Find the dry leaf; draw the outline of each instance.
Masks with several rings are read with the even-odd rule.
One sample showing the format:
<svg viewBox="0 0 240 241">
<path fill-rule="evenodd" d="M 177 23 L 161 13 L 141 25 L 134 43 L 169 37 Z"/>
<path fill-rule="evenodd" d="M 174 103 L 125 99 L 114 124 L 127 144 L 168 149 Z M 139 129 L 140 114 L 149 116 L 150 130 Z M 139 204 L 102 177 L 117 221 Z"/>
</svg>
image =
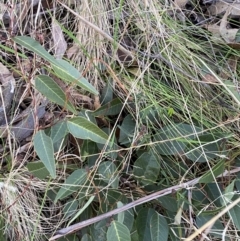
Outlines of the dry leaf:
<svg viewBox="0 0 240 241">
<path fill-rule="evenodd" d="M 37 107 L 36 115 L 35 117 L 35 112 L 34 110 L 30 111 L 29 115 L 24 119 L 15 125 L 13 125 L 10 129 L 11 132 L 14 137 L 15 138 L 19 141 L 21 141 L 25 139 L 33 133 L 36 125 L 35 120 L 43 118 L 46 112 L 45 110 L 45 106 L 46 105 Z"/>
<path fill-rule="evenodd" d="M 220 1 L 222 2 L 216 2 L 209 7 L 208 10 L 207 10 L 210 16 L 222 14 L 228 9 L 230 5 L 228 3 L 224 2 Z"/>
<path fill-rule="evenodd" d="M 15 86 L 15 80 L 10 71 L 0 62 L 0 80 L 2 85 L 1 88 L 0 105 L 1 103 L 0 112 L 0 125 L 2 125 L 6 123 L 6 119 L 5 117 L 11 107 L 11 103 L 13 98 Z"/>
<path fill-rule="evenodd" d="M 212 84 L 210 83 L 219 83 L 219 82 L 216 78 L 216 77 L 210 74 L 207 74 L 202 77 L 202 82 L 208 83 Z"/>
<path fill-rule="evenodd" d="M 228 43 L 228 47 L 229 46 L 234 49 L 239 50 L 240 50 L 240 43 Z"/>
<path fill-rule="evenodd" d="M 72 47 L 68 49 L 66 55 L 67 53 L 67 58 L 70 59 L 71 59 L 74 54 L 78 51 L 80 51 L 79 46 L 77 45 L 73 45 Z"/>
<path fill-rule="evenodd" d="M 224 15 L 221 21 L 219 30 L 222 38 L 227 42 L 225 43 L 230 43 L 235 42 L 236 36 L 237 32 L 238 34 L 239 29 L 233 29 L 235 28 L 229 29 L 227 28 L 228 22 L 227 18 L 228 18 L 230 11 L 230 9 L 228 9 Z"/>
<path fill-rule="evenodd" d="M 237 65 L 237 64 L 239 57 L 237 56 L 232 56 L 228 58 L 226 68 L 224 68 L 224 71 L 221 71 L 220 76 L 222 79 L 226 79 L 231 78 L 233 73 L 236 73 Z"/>
<path fill-rule="evenodd" d="M 190 0 L 175 0 L 174 3 L 174 5 L 178 8 L 183 9 L 185 6 L 189 1 Z"/>
<path fill-rule="evenodd" d="M 221 38 L 220 30 L 220 26 L 217 24 L 213 24 L 211 25 L 207 25 L 206 27 L 208 31 L 212 33 L 213 36 L 217 38 Z"/>
<path fill-rule="evenodd" d="M 7 5 L 2 3 L 0 3 L 0 20 L 4 20 L 3 19 L 4 14 L 7 9 Z"/>
<path fill-rule="evenodd" d="M 55 57 L 58 59 L 62 59 L 63 56 L 67 48 L 67 44 L 66 42 L 61 28 L 55 19 L 53 19 L 52 22 L 52 30 L 53 42 L 54 46 L 53 47 L 55 51 Z"/>
<path fill-rule="evenodd" d="M 234 16 L 240 16 L 240 4 L 238 3 L 228 3 L 223 1 L 219 1 L 217 2 L 216 2 L 209 7 L 208 10 L 209 15 L 213 16 L 214 15 L 218 15 L 223 14 L 227 11 L 230 10 L 229 13 L 229 15 Z"/>
</svg>

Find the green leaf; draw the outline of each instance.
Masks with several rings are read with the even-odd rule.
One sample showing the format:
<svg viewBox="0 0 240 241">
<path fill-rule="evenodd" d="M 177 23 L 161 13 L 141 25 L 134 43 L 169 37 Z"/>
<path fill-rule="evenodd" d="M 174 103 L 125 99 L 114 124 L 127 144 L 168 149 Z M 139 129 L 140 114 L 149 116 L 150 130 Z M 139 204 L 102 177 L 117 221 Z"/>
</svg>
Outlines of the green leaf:
<svg viewBox="0 0 240 241">
<path fill-rule="evenodd" d="M 18 37 L 14 37 L 13 40 L 20 45 L 31 51 L 32 51 L 37 54 L 44 59 L 51 63 L 55 63 L 56 61 L 54 57 L 46 51 L 44 47 L 38 42 L 32 38 L 27 36 L 16 36 Z"/>
<path fill-rule="evenodd" d="M 123 223 L 129 230 L 130 231 L 131 231 L 133 226 L 134 220 L 134 213 L 132 209 L 130 209 L 128 210 L 123 212 L 124 214 L 124 219 Z"/>
<path fill-rule="evenodd" d="M 68 132 L 67 124 L 66 121 L 61 121 L 57 123 L 52 126 L 51 129 L 50 137 L 51 137 L 53 143 L 55 143 L 59 141 L 62 141 L 64 137 L 65 137 Z"/>
<path fill-rule="evenodd" d="M 129 230 L 126 226 L 121 223 L 120 223 L 117 221 L 113 221 L 108 229 L 107 234 L 107 241 L 131 241 L 130 231 Z"/>
<path fill-rule="evenodd" d="M 210 233 L 213 237 L 222 239 L 222 236 L 224 231 L 224 227 L 220 220 L 217 220 L 210 229 L 209 231 L 208 229 L 209 235 Z M 201 228 L 200 227 L 202 226 L 214 217 L 214 215 L 203 215 L 201 214 L 196 217 L 196 221 L 197 227 Z M 217 229 L 217 233 L 216 231 Z"/>
<path fill-rule="evenodd" d="M 79 241 L 78 235 L 74 234 L 69 234 L 65 236 L 60 238 L 60 239 L 57 240 L 59 241 Z"/>
<path fill-rule="evenodd" d="M 96 125 L 97 125 L 97 122 L 95 117 L 92 115 L 95 113 L 89 110 L 83 109 L 83 111 L 82 109 L 78 115 L 80 117 L 82 117 L 86 119 Z"/>
<path fill-rule="evenodd" d="M 160 155 L 170 155 L 183 154 L 185 149 L 191 140 L 196 137 L 196 132 L 200 132 L 202 129 L 199 127 L 195 126 L 195 131 L 193 126 L 188 124 L 180 123 L 182 124 L 173 125 L 169 125 L 162 128 L 160 132 L 155 135 L 154 136 L 154 142 L 160 142 L 156 144 L 156 149 Z"/>
<path fill-rule="evenodd" d="M 105 105 L 106 104 L 111 101 L 112 101 L 113 97 L 113 87 L 112 89 L 113 84 L 111 80 L 109 80 L 108 82 L 107 80 L 106 86 L 102 88 L 104 89 L 101 90 L 100 101 L 101 99 L 101 104 Z"/>
<path fill-rule="evenodd" d="M 131 241 L 139 241 L 139 237 L 138 233 L 136 229 L 136 220 L 133 224 L 133 228 L 131 230 Z"/>
<path fill-rule="evenodd" d="M 123 107 L 123 105 L 120 99 L 118 98 L 115 99 L 107 103 L 98 109 L 93 113 L 96 116 L 103 116 L 114 115 L 118 115 L 122 109 Z"/>
<path fill-rule="evenodd" d="M 28 162 L 27 165 L 28 171 L 34 176 L 42 180 L 46 178 L 49 174 L 49 172 L 43 163 L 44 162 L 38 161 L 34 162 Z"/>
<path fill-rule="evenodd" d="M 56 166 L 54 156 L 53 144 L 51 138 L 47 136 L 44 132 L 45 131 L 40 131 L 36 133 L 34 137 L 34 148 L 41 161 L 42 161 L 46 168 L 49 172 L 52 178 L 56 178 Z"/>
<path fill-rule="evenodd" d="M 147 124 L 148 122 L 153 123 L 157 123 L 162 114 L 164 109 L 163 108 L 156 105 L 154 107 L 152 106 L 148 106 L 145 108 L 141 110 L 140 111 L 139 113 L 141 121 L 144 123 L 142 124 Z"/>
<path fill-rule="evenodd" d="M 156 211 L 152 216 L 150 220 L 150 226 L 151 240 L 154 241 L 166 241 L 168 240 L 169 228 L 169 227 L 165 218 L 157 213 Z"/>
<path fill-rule="evenodd" d="M 105 149 L 104 150 L 105 155 L 111 158 L 112 159 L 116 159 L 119 153 L 119 148 L 117 144 L 116 143 L 116 136 L 115 134 L 116 130 L 114 130 L 112 136 L 111 134 L 111 138 L 109 140 L 107 148 L 104 144 L 102 144 L 98 143 L 97 145 L 100 150 L 101 150 Z M 109 137 L 112 131 L 112 129 L 108 128 L 104 128 L 102 129 Z"/>
<path fill-rule="evenodd" d="M 123 224 L 124 218 L 124 216 L 125 212 L 120 212 L 117 216 L 117 221 Z M 125 205 L 120 201 L 118 201 L 117 204 L 117 208 L 119 208 Z"/>
<path fill-rule="evenodd" d="M 123 200 L 125 197 L 119 190 L 110 188 L 108 189 L 105 188 L 101 193 L 100 195 L 101 199 L 105 199 L 104 203 L 100 203 L 103 205 L 101 206 L 105 206 L 107 211 L 111 210 L 112 207 L 116 207 L 118 201 L 124 202 L 123 201 Z"/>
<path fill-rule="evenodd" d="M 64 81 L 68 83 L 74 84 L 80 87 L 85 90 L 86 90 L 95 95 L 98 95 L 98 91 L 83 77 L 77 69 L 68 62 L 64 60 L 60 59 L 56 59 L 54 63 L 52 63 L 52 66 L 54 71 L 56 75 Z"/>
<path fill-rule="evenodd" d="M 91 204 L 95 197 L 95 195 L 94 195 L 92 196 L 91 196 L 81 209 L 77 212 L 75 216 L 69 221 L 68 226 L 76 219 L 82 214 L 87 207 Z"/>
<path fill-rule="evenodd" d="M 8 240 L 4 231 L 5 231 L 6 226 L 5 225 L 5 219 L 1 214 L 0 219 L 0 240 L 3 241 L 7 241 Z"/>
<path fill-rule="evenodd" d="M 93 240 L 94 241 L 106 241 L 107 237 L 106 238 L 107 229 L 106 224 L 104 227 L 100 228 L 95 228 L 95 225 L 91 225 L 90 228 L 90 233 Z"/>
<path fill-rule="evenodd" d="M 216 177 L 223 173 L 225 169 L 225 162 L 226 164 L 225 160 L 222 160 L 218 162 L 212 169 L 212 171 L 210 170 L 208 171 L 200 178 L 199 183 L 209 183 L 213 181 L 214 179 L 214 177 Z"/>
<path fill-rule="evenodd" d="M 93 241 L 91 236 L 88 234 L 84 234 L 81 239 L 81 241 Z"/>
<path fill-rule="evenodd" d="M 226 155 L 226 151 L 224 151 L 225 141 L 225 134 L 217 133 L 212 133 L 210 134 L 205 134 L 194 140 L 193 143 L 189 144 L 188 148 L 184 151 L 186 152 L 185 156 L 189 159 L 195 162 L 204 162 L 209 161 L 217 157 L 225 156 Z"/>
<path fill-rule="evenodd" d="M 102 179 L 105 183 L 110 184 L 113 188 L 117 189 L 119 184 L 119 179 L 117 170 L 116 166 L 113 162 L 109 161 L 106 161 L 101 163 L 98 168 L 98 172 L 100 175 L 101 181 Z"/>
<path fill-rule="evenodd" d="M 234 192 L 235 187 L 235 183 L 236 179 L 235 179 L 225 188 L 224 193 L 225 194 L 221 197 L 225 199 L 225 202 L 222 202 L 223 206 L 227 204 L 225 203 L 230 203 L 235 194 L 235 190 Z"/>
<path fill-rule="evenodd" d="M 86 119 L 82 117 L 76 117 L 71 119 L 67 122 L 67 123 L 69 131 L 74 137 L 84 139 L 88 139 L 98 143 L 106 144 L 108 140 L 108 135 L 103 131 L 96 125 Z"/>
<path fill-rule="evenodd" d="M 77 211 L 79 204 L 77 200 L 72 199 L 68 201 L 65 205 L 62 211 L 63 211 L 64 215 L 64 218 L 68 218 L 73 216 Z"/>
<path fill-rule="evenodd" d="M 59 59 L 55 59 L 52 55 L 48 53 L 40 43 L 33 39 L 29 37 L 25 36 L 19 36 L 12 39 L 14 40 L 14 41 L 24 47 L 31 51 L 32 51 L 37 54 L 44 59 L 51 63 L 56 75 L 65 81 L 68 82 L 75 84 L 88 91 L 96 95 L 98 95 L 98 93 L 96 89 L 83 77 L 81 75 L 79 71 L 69 63 L 67 61 Z"/>
<path fill-rule="evenodd" d="M 81 185 L 82 185 L 86 182 L 87 178 L 87 173 L 85 169 L 77 169 L 79 170 L 75 170 L 66 180 L 63 185 L 60 189 L 57 194 L 54 202 L 56 203 L 59 199 L 64 199 L 64 198 L 81 189 Z"/>
<path fill-rule="evenodd" d="M 96 143 L 90 140 L 84 140 L 82 145 L 81 148 L 81 157 L 83 161 L 88 160 L 88 166 L 91 167 L 95 165 L 97 160 L 98 160 L 99 156 L 99 151 Z"/>
<path fill-rule="evenodd" d="M 239 92 L 236 85 L 234 84 L 232 80 L 224 80 L 224 85 L 228 92 L 231 93 L 232 97 L 235 97 L 235 100 L 239 101 L 236 103 L 239 103 L 240 101 L 240 97 Z"/>
<path fill-rule="evenodd" d="M 240 230 L 240 208 L 239 204 L 237 205 L 236 205 L 231 209 L 229 211 L 229 215 L 232 220 L 233 223 L 237 230 Z M 232 200 L 233 201 L 235 201 L 238 197 L 239 199 L 239 194 L 238 194 L 234 196 Z"/>
<path fill-rule="evenodd" d="M 77 113 L 73 105 L 67 99 L 66 95 L 61 88 L 57 85 L 55 81 L 48 76 L 46 75 L 40 75 L 36 77 L 35 84 L 36 89 L 50 100 L 58 105 L 66 107 L 67 109 L 76 114 Z"/>
<path fill-rule="evenodd" d="M 150 152 L 143 153 L 136 161 L 135 161 L 133 169 L 133 173 L 136 178 L 141 181 L 142 184 L 149 185 L 155 183 L 158 177 L 160 168 L 159 160 L 157 159 L 155 155 L 154 155 Z"/>
<path fill-rule="evenodd" d="M 141 209 L 137 216 L 136 220 L 136 224 L 137 230 L 139 237 L 139 241 L 152 241 L 151 236 L 151 227 L 150 225 L 153 214 L 155 214 L 155 210 L 150 208 L 145 208 Z"/>
<path fill-rule="evenodd" d="M 161 206 L 165 209 L 176 213 L 178 209 L 178 204 L 176 198 L 175 198 L 170 195 L 166 195 L 166 196 L 159 197 L 157 200 L 161 203 Z"/>
<path fill-rule="evenodd" d="M 134 135 L 136 123 L 131 115 L 129 113 L 124 119 L 121 125 L 122 126 L 118 126 L 120 130 L 119 142 L 123 145 L 123 144 L 127 144 L 132 142 L 133 138 L 133 133 Z"/>
</svg>

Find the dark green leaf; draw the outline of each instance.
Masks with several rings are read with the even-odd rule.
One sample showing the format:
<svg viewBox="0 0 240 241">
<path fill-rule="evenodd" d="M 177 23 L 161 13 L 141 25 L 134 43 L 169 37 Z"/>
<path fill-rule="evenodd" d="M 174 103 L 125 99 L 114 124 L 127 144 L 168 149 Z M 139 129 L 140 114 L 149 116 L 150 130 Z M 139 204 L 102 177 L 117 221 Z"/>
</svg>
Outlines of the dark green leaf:
<svg viewBox="0 0 240 241">
<path fill-rule="evenodd" d="M 128 210 L 123 212 L 124 214 L 123 224 L 130 230 L 128 231 L 131 231 L 133 226 L 134 218 L 134 214 L 132 209 L 130 209 Z"/>
<path fill-rule="evenodd" d="M 88 234 L 84 234 L 81 239 L 81 241 L 93 241 L 92 237 Z"/>
<path fill-rule="evenodd" d="M 106 161 L 101 163 L 98 168 L 98 172 L 100 175 L 100 179 L 101 179 L 108 184 L 110 184 L 113 188 L 117 189 L 119 184 L 119 179 L 117 170 L 116 166 L 113 162 L 109 161 Z"/>
<path fill-rule="evenodd" d="M 53 144 L 51 138 L 47 136 L 44 132 L 45 131 L 40 131 L 36 133 L 34 137 L 34 148 L 40 159 L 42 161 L 46 168 L 49 172 L 52 178 L 56 178 L 56 166 L 54 156 Z"/>
<path fill-rule="evenodd" d="M 236 204 L 232 209 L 229 210 L 229 215 L 232 220 L 233 223 L 237 230 L 240 230 L 240 209 L 239 202 L 237 206 Z M 234 196 L 232 200 L 233 201 L 235 201 L 238 197 L 239 199 L 239 194 L 238 194 Z"/>
<path fill-rule="evenodd" d="M 60 78 L 66 82 L 77 85 L 78 86 L 85 90 L 86 90 L 93 94 L 98 95 L 98 91 L 83 77 L 77 69 L 68 62 L 64 60 L 60 59 L 56 59 L 52 65 L 56 75 Z"/>
<path fill-rule="evenodd" d="M 196 132 L 201 132 L 202 129 L 199 127 L 181 123 L 182 124 L 172 125 L 168 125 L 161 129 L 160 133 L 157 133 L 154 137 L 154 142 L 159 142 L 156 144 L 156 148 L 159 154 L 164 155 L 170 155 L 183 154 L 186 147 L 192 139 L 196 137 Z"/>
<path fill-rule="evenodd" d="M 97 160 L 98 160 L 99 155 L 99 151 L 96 143 L 90 140 L 85 140 L 84 139 L 83 144 L 81 147 L 81 156 L 84 162 L 87 158 L 88 162 L 88 166 L 91 167 L 95 165 Z"/>
<path fill-rule="evenodd" d="M 30 37 L 26 36 L 16 36 L 18 37 L 14 37 L 13 40 L 20 45 L 31 51 L 32 51 L 37 54 L 44 59 L 51 63 L 55 63 L 56 61 L 54 57 L 48 53 L 42 45 L 38 42 Z"/>
<path fill-rule="evenodd" d="M 111 226 L 108 228 L 107 235 L 107 241 L 131 241 L 130 235 L 130 231 L 129 230 L 126 226 L 121 223 L 118 222 L 118 221 L 115 221 L 111 222 Z"/>
<path fill-rule="evenodd" d="M 113 100 L 112 101 L 107 103 L 95 111 L 94 114 L 96 116 L 102 116 L 115 115 L 119 114 L 123 107 L 123 105 L 120 99 L 118 98 L 117 98 Z"/>
<path fill-rule="evenodd" d="M 43 163 L 44 162 L 37 161 L 35 162 L 28 162 L 27 165 L 28 171 L 34 176 L 38 178 L 43 180 L 44 179 L 49 175 L 49 172 Z"/>
<path fill-rule="evenodd" d="M 224 226 L 222 224 L 220 220 L 217 220 L 213 225 L 209 231 L 208 231 L 213 237 L 218 238 L 222 238 L 222 234 L 224 230 Z M 199 228 L 214 217 L 213 215 L 201 215 L 201 214 L 196 217 L 196 223 L 198 227 Z M 217 229 L 217 233 L 216 231 Z"/>
<path fill-rule="evenodd" d="M 97 145 L 100 150 L 102 150 L 104 149 L 105 156 L 106 155 L 112 159 L 113 159 L 113 160 L 117 158 L 118 154 L 118 152 L 119 148 L 117 144 L 114 143 L 116 143 L 115 132 L 114 130 L 113 134 L 111 134 L 112 130 L 113 129 L 107 128 L 103 128 L 102 130 L 109 136 L 111 135 L 111 141 L 110 139 L 109 143 L 107 147 L 105 145 L 98 143 Z"/>
<path fill-rule="evenodd" d="M 167 195 L 165 196 L 159 197 L 157 200 L 161 203 L 161 207 L 162 206 L 166 209 L 173 212 L 177 212 L 178 208 L 178 204 L 176 200 L 177 199 L 169 195 Z"/>
<path fill-rule="evenodd" d="M 150 225 L 153 214 L 155 214 L 155 210 L 150 208 L 143 208 L 138 214 L 136 220 L 136 224 L 137 230 L 139 237 L 139 241 L 152 241 L 151 236 L 151 227 Z"/>
<path fill-rule="evenodd" d="M 64 206 L 63 210 L 62 210 L 64 214 L 64 218 L 69 218 L 76 214 L 78 207 L 79 204 L 77 200 L 72 199 L 68 201 Z"/>
<path fill-rule="evenodd" d="M 106 234 L 107 236 L 107 228 L 106 224 L 103 228 L 95 228 L 95 225 L 91 225 L 90 233 L 93 240 L 94 241 L 106 241 L 107 239 Z"/>
<path fill-rule="evenodd" d="M 155 210 L 155 212 L 152 216 L 150 221 L 150 225 L 151 239 L 153 241 L 167 241 L 168 239 L 169 227 L 166 220 L 163 216 L 159 215 Z"/>
<path fill-rule="evenodd" d="M 97 125 L 97 122 L 95 117 L 93 116 L 94 112 L 91 112 L 93 111 L 82 109 L 84 110 L 81 110 L 78 116 L 81 117 L 82 117 L 86 119 L 96 125 Z"/>
<path fill-rule="evenodd" d="M 68 130 L 66 121 L 61 121 L 55 124 L 51 127 L 51 132 L 50 136 L 51 138 L 53 143 L 55 143 L 59 141 L 59 140 L 62 141 L 65 136 L 68 132 Z"/>
<path fill-rule="evenodd" d="M 120 130 L 119 142 L 123 145 L 124 144 L 132 143 L 133 137 L 133 135 L 135 131 L 136 122 L 135 121 L 129 113 L 124 119 L 121 125 L 122 126 L 118 126 Z"/>
<path fill-rule="evenodd" d="M 101 104 L 103 104 L 103 105 L 108 103 L 108 102 L 112 101 L 113 97 L 113 93 L 112 82 L 111 84 L 109 80 L 104 88 L 103 86 L 103 89 L 101 90 L 100 101 L 101 99 Z"/>
<path fill-rule="evenodd" d="M 209 183 L 213 181 L 215 176 L 215 178 L 224 172 L 225 168 L 225 162 L 226 164 L 225 160 L 222 160 L 220 161 L 212 168 L 213 169 L 208 171 L 200 178 L 199 183 Z"/>
<path fill-rule="evenodd" d="M 147 185 L 155 183 L 157 179 L 159 174 L 160 166 L 158 159 L 157 160 L 156 156 L 149 152 L 150 153 L 144 153 L 136 160 L 134 164 L 133 171 L 134 176 L 144 184 Z"/>
<path fill-rule="evenodd" d="M 50 100 L 55 103 L 61 106 L 65 107 L 70 111 L 74 113 L 76 113 L 76 111 L 73 105 L 67 100 L 67 96 L 66 95 L 61 88 L 57 85 L 55 81 L 48 76 L 46 75 L 40 75 L 36 77 L 35 84 L 36 89 Z"/>
<path fill-rule="evenodd" d="M 88 139 L 98 143 L 106 144 L 108 140 L 108 135 L 104 132 L 96 125 L 86 119 L 82 117 L 76 117 L 71 119 L 67 122 L 67 123 L 69 131 L 74 137 L 84 139 Z"/>
<path fill-rule="evenodd" d="M 66 180 L 63 185 L 58 192 L 56 197 L 55 199 L 55 203 L 60 199 L 62 199 L 70 195 L 78 190 L 81 190 L 81 186 L 82 184 L 83 186 L 87 179 L 87 173 L 85 169 L 77 169 L 79 170 L 75 170 Z"/>
<path fill-rule="evenodd" d="M 194 143 L 190 144 L 186 150 L 186 152 L 185 156 L 189 159 L 195 162 L 204 162 L 209 161 L 217 157 L 221 157 L 221 155 L 225 156 L 226 155 L 226 151 L 222 151 L 224 150 L 225 142 L 224 136 L 225 135 L 221 136 L 218 134 L 204 134 L 197 139 L 196 138 Z"/>
</svg>

